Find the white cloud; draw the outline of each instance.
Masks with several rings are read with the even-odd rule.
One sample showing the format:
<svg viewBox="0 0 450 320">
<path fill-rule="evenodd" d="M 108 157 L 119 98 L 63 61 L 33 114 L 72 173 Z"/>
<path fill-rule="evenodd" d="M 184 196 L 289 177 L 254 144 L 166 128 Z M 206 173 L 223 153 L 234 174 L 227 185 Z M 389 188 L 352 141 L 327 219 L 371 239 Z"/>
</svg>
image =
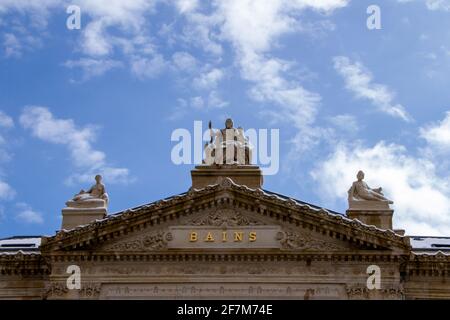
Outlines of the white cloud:
<svg viewBox="0 0 450 320">
<path fill-rule="evenodd" d="M 428 9 L 434 11 L 439 10 L 446 11 L 450 11 L 450 0 L 419 0 L 420 2 L 424 2 L 427 8 Z M 406 3 L 417 2 L 417 0 L 397 0 L 397 2 L 402 3 Z"/>
<path fill-rule="evenodd" d="M 436 148 L 440 151 L 450 151 L 450 111 L 448 111 L 445 118 L 441 121 L 437 123 L 429 125 L 425 127 L 420 129 L 420 134 L 422 138 L 426 139 L 429 145 Z"/>
<path fill-rule="evenodd" d="M 198 0 L 176 0 L 176 2 L 175 3 L 177 8 L 180 13 L 185 13 L 193 11 L 198 7 Z"/>
<path fill-rule="evenodd" d="M 69 2 L 64 0 L 41 0 L 37 1 L 21 0 L 2 0 L 0 3 L 0 15 L 3 13 L 14 12 L 25 13 L 29 14 L 30 19 L 33 27 L 44 29 L 47 25 L 47 21 L 51 10 L 59 7 L 63 6 L 64 2 Z"/>
<path fill-rule="evenodd" d="M 426 0 L 426 5 L 429 10 L 437 10 L 450 11 L 450 0 Z"/>
<path fill-rule="evenodd" d="M 22 54 L 22 46 L 20 42 L 16 36 L 14 34 L 10 33 L 5 33 L 4 35 L 4 39 L 3 43 L 5 55 L 7 57 L 20 57 Z"/>
<path fill-rule="evenodd" d="M 6 182 L 2 176 L 2 170 L 0 170 L 0 200 L 10 200 L 14 198 L 16 193 L 14 189 Z M 3 137 L 3 132 L 0 135 L 0 164 L 10 160 L 11 159 L 11 155 L 7 148 L 8 148 L 8 140 Z M 11 129 L 14 127 L 14 122 L 12 118 L 2 111 L 0 109 L 0 129 L 3 131 Z"/>
<path fill-rule="evenodd" d="M 69 60 L 64 63 L 64 66 L 71 69 L 76 68 L 81 68 L 83 72 L 83 79 L 85 80 L 89 79 L 93 77 L 100 76 L 112 69 L 121 67 L 124 65 L 119 61 L 107 59 L 99 59 L 83 58 L 79 60 Z"/>
<path fill-rule="evenodd" d="M 299 131 L 293 140 L 296 154 L 313 146 L 317 137 L 321 135 L 320 129 L 312 126 L 316 116 L 321 97 L 316 93 L 308 91 L 297 81 L 288 78 L 292 63 L 270 56 L 270 51 L 282 35 L 301 30 L 297 17 L 302 10 L 310 9 L 330 14 L 333 10 L 346 6 L 348 2 L 344 0 L 316 1 L 302 0 L 294 1 L 272 0 L 274 1 L 234 0 L 235 1 L 216 2 L 217 10 L 214 15 L 219 22 L 221 31 L 220 37 L 231 42 L 236 51 L 237 63 L 241 70 L 241 77 L 252 84 L 249 94 L 251 98 L 259 102 L 267 103 L 278 108 L 273 110 L 264 110 L 264 114 L 270 115 L 272 120 L 277 119 L 291 123 Z"/>
<path fill-rule="evenodd" d="M 73 183 L 77 181 L 82 182 L 86 182 L 89 175 L 91 181 L 93 176 L 98 173 L 105 173 L 105 180 L 109 183 L 121 183 L 129 181 L 129 173 L 127 168 L 115 168 L 108 165 L 106 161 L 106 156 L 104 152 L 94 149 L 92 144 L 95 140 L 96 136 L 94 127 L 87 127 L 81 128 L 77 127 L 72 119 L 61 119 L 55 118 L 51 112 L 45 107 L 33 106 L 29 106 L 25 108 L 20 117 L 20 122 L 23 127 L 31 131 L 32 135 L 44 141 L 56 144 L 65 145 L 70 153 L 73 162 L 78 171 L 83 170 L 85 172 L 79 172 L 71 176 L 67 181 Z"/>
<path fill-rule="evenodd" d="M 18 210 L 19 210 L 17 214 L 16 215 L 16 220 L 22 223 L 31 224 L 42 224 L 44 221 L 43 217 L 41 213 L 34 210 L 27 204 L 25 203 L 20 203 L 16 204 Z"/>
<path fill-rule="evenodd" d="M 220 109 L 226 107 L 230 103 L 224 100 L 223 100 L 219 93 L 217 91 L 213 90 L 208 95 L 208 108 L 213 109 Z"/>
<path fill-rule="evenodd" d="M 172 60 L 173 64 L 176 69 L 181 71 L 192 72 L 196 70 L 198 66 L 197 65 L 197 59 L 190 54 L 186 52 L 175 52 L 172 56 Z"/>
<path fill-rule="evenodd" d="M 343 77 L 348 90 L 354 93 L 356 98 L 368 100 L 381 111 L 386 113 L 391 116 L 400 118 L 405 121 L 412 121 L 411 116 L 406 111 L 402 105 L 398 104 L 394 104 L 394 93 L 386 86 L 381 84 L 373 83 L 373 77 L 370 71 L 365 68 L 360 62 L 352 62 L 348 57 L 342 56 L 333 57 L 334 67 L 339 74 Z"/>
<path fill-rule="evenodd" d="M 51 13 L 64 8 L 70 5 L 77 5 L 81 8 L 82 20 L 82 27 L 80 31 L 79 46 L 76 51 L 85 55 L 76 61 L 68 61 L 68 66 L 81 67 L 89 76 L 100 75 L 113 67 L 117 67 L 117 63 L 111 57 L 123 53 L 125 58 L 129 62 L 131 70 L 141 78 L 152 77 L 155 73 L 154 64 L 160 62 L 161 57 L 154 51 L 154 47 L 150 38 L 147 34 L 149 30 L 149 21 L 148 16 L 153 14 L 155 6 L 161 0 L 131 0 L 127 1 L 117 0 L 42 0 L 38 1 L 18 0 L 3 0 L 0 6 L 0 16 L 4 13 L 19 13 L 32 18 L 41 28 L 45 28 Z M 5 36 L 4 44 L 7 56 L 21 56 L 25 42 L 35 39 L 28 34 L 19 36 L 10 33 Z M 26 19 L 20 23 L 24 26 L 28 24 Z M 139 67 L 144 67 L 142 72 L 137 71 Z M 183 6 L 187 8 L 187 3 Z"/>
<path fill-rule="evenodd" d="M 345 0 L 274 0 L 270 1 L 248 0 L 218 1 L 219 11 L 223 17 L 224 21 L 222 29 L 223 34 L 243 51 L 260 52 L 268 51 L 279 36 L 283 34 L 296 31 L 298 23 L 296 16 L 303 10 L 310 9 L 326 13 L 330 13 L 335 10 L 346 6 L 349 1 Z"/>
<path fill-rule="evenodd" d="M 134 50 L 136 45 L 134 38 L 145 36 L 146 15 L 152 14 L 157 0 L 131 0 L 127 1 L 115 0 L 98 0 L 94 1 L 88 0 L 75 0 L 70 3 L 79 5 L 82 10 L 82 14 L 89 16 L 91 20 L 84 19 L 88 22 L 83 27 L 82 48 L 84 53 L 90 56 L 103 56 L 111 54 L 116 47 L 121 48 L 125 43 L 129 50 Z"/>
<path fill-rule="evenodd" d="M 197 97 L 192 97 L 190 100 L 190 104 L 196 109 L 201 109 L 203 108 L 205 104 L 204 99 L 200 96 L 195 96 Z"/>
<path fill-rule="evenodd" d="M 180 39 L 189 45 L 202 48 L 204 51 L 214 56 L 220 56 L 223 52 L 223 46 L 220 44 L 219 33 L 215 28 L 222 23 L 222 17 L 216 13 L 209 15 L 199 13 L 195 11 L 180 12 L 182 14 L 184 14 L 187 19 L 187 24 L 183 27 L 183 31 Z"/>
<path fill-rule="evenodd" d="M 346 203 L 347 192 L 358 170 L 363 170 L 366 174 L 366 181 L 372 188 L 382 186 L 386 196 L 394 201 L 394 228 L 404 228 L 408 234 L 435 235 L 450 235 L 450 186 L 448 178 L 439 175 L 433 163 L 427 159 L 408 155 L 406 148 L 400 145 L 379 142 L 374 147 L 366 147 L 360 144 L 351 145 L 345 144 L 339 144 L 329 158 L 319 163 L 311 174 L 318 184 L 318 188 L 321 192 L 321 196 L 327 201 Z"/>
<path fill-rule="evenodd" d="M 182 110 L 187 108 L 191 108 L 199 110 L 204 110 L 217 109 L 225 107 L 230 103 L 222 99 L 218 89 L 220 83 L 225 77 L 225 72 L 223 69 L 206 64 L 201 67 L 199 61 L 187 52 L 176 52 L 172 57 L 172 70 L 178 73 L 180 83 L 184 83 L 183 87 L 188 87 L 195 90 L 194 95 L 188 98 L 189 102 L 188 104 L 186 99 L 180 99 L 177 106 L 175 108 L 177 113 L 181 112 L 185 113 L 189 110 Z M 172 121 L 177 118 L 175 117 L 171 116 Z M 188 90 L 191 95 L 193 90 Z M 183 104 L 179 102 L 184 100 Z"/>
<path fill-rule="evenodd" d="M 358 131 L 359 130 L 359 126 L 356 117 L 352 115 L 346 114 L 341 114 L 329 118 L 328 120 L 336 127 L 341 130 L 353 133 Z"/>
<path fill-rule="evenodd" d="M 14 198 L 16 194 L 15 190 L 7 183 L 1 180 L 0 181 L 0 200 L 10 200 Z"/>
<path fill-rule="evenodd" d="M 208 94 L 205 98 L 201 96 L 197 96 L 190 98 L 190 106 L 195 109 L 199 110 L 220 109 L 226 107 L 228 104 L 228 102 L 224 101 L 220 96 L 218 92 L 213 90 Z M 183 105 L 186 107 L 186 104 Z"/>
<path fill-rule="evenodd" d="M 103 20 L 98 20 L 90 23 L 84 28 L 83 35 L 82 49 L 85 54 L 93 56 L 104 56 L 110 54 L 112 49 L 112 45 L 107 37 L 104 33 L 105 23 Z"/>
<path fill-rule="evenodd" d="M 4 56 L 7 58 L 20 58 L 24 53 L 29 52 L 36 48 L 42 47 L 42 42 L 40 36 L 35 36 L 34 33 L 36 33 L 36 27 L 32 26 L 33 30 L 29 30 L 23 26 L 20 18 L 8 19 L 8 22 L 2 24 L 1 17 L 1 11 L 0 14 L 0 25 L 3 32 L 0 39 L 2 42 L 1 44 L 3 48 Z"/>
<path fill-rule="evenodd" d="M 131 64 L 132 68 L 132 72 L 140 79 L 149 78 L 154 78 L 158 76 L 163 72 L 167 65 L 162 55 L 157 54 L 150 59 L 146 58 L 137 58 L 133 60 Z"/>
<path fill-rule="evenodd" d="M 14 127 L 14 123 L 13 119 L 2 111 L 0 109 L 0 128 L 4 128 L 9 129 Z"/>
<path fill-rule="evenodd" d="M 198 89 L 211 89 L 216 88 L 219 82 L 223 79 L 224 75 L 224 71 L 218 68 L 212 68 L 212 69 L 200 74 L 198 77 L 194 78 L 193 83 L 194 87 Z"/>
<path fill-rule="evenodd" d="M 73 174 L 66 179 L 65 183 L 68 185 L 73 185 L 83 183 L 93 183 L 94 175 L 98 174 L 102 175 L 103 179 L 109 184 L 128 184 L 134 182 L 136 178 L 130 177 L 129 169 L 125 168 L 120 168 L 110 167 L 102 167 L 96 170 L 92 170 L 91 172 Z"/>
</svg>

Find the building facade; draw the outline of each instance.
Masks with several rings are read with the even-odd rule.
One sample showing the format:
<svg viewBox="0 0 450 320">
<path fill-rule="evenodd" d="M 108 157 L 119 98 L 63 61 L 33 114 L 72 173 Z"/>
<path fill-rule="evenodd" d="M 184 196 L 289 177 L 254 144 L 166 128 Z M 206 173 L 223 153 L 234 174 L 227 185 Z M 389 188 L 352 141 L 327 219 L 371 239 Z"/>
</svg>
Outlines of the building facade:
<svg viewBox="0 0 450 320">
<path fill-rule="evenodd" d="M 400 230 L 392 230 L 392 212 L 388 202 L 351 203 L 346 214 L 332 211 L 263 189 L 261 172 L 258 167 L 246 163 L 219 165 L 213 163 L 196 167 L 192 172 L 193 187 L 184 193 L 107 216 L 97 200 L 101 198 L 106 207 L 107 199 L 103 194 L 79 203 L 69 202 L 63 212 L 63 227 L 52 237 L 16 237 L 0 240 L 0 299 L 450 299 L 450 238 L 407 236 Z"/>
</svg>

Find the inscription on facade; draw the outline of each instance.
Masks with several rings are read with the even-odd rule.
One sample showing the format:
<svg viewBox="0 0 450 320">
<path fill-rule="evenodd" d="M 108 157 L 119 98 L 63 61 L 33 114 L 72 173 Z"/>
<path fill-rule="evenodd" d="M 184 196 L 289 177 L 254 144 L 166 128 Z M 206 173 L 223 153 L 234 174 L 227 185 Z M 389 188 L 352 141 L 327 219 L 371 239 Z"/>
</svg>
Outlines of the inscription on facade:
<svg viewBox="0 0 450 320">
<path fill-rule="evenodd" d="M 173 226 L 169 227 L 168 248 L 177 249 L 212 248 L 249 248 L 253 249 L 260 248 L 281 248 L 281 244 L 280 240 L 284 237 L 279 226 L 252 226 L 230 227 L 200 226 Z"/>
<path fill-rule="evenodd" d="M 152 284 L 109 284 L 102 286 L 102 299 L 138 299 L 144 297 L 147 299 L 169 299 L 191 297 L 211 299 L 212 298 L 227 298 L 250 297 L 254 299 L 268 298 L 301 299 L 341 299 L 347 297 L 344 286 L 337 284 L 326 285 L 316 284 L 278 284 L 262 283 L 256 284 L 242 283 L 238 284 L 220 283 L 201 283 L 183 284 L 177 283 L 171 284 L 156 283 Z"/>
</svg>

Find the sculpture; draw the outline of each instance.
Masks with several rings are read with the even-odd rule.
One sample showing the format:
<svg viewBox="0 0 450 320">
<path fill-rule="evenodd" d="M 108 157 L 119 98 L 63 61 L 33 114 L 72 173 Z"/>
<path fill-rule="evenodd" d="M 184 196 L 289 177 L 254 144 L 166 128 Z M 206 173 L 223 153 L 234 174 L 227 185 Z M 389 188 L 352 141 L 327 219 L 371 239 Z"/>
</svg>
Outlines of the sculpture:
<svg viewBox="0 0 450 320">
<path fill-rule="evenodd" d="M 68 207 L 78 207 L 81 205 L 84 207 L 90 205 L 94 207 L 99 207 L 101 206 L 106 207 L 108 203 L 109 198 L 104 185 L 102 182 L 102 175 L 96 175 L 95 178 L 96 184 L 91 187 L 88 191 L 81 190 L 71 201 L 67 202 Z"/>
<path fill-rule="evenodd" d="M 365 201 L 371 201 L 384 202 L 388 204 L 392 204 L 393 202 L 385 197 L 383 193 L 381 187 L 373 189 L 371 188 L 363 181 L 364 177 L 364 172 L 360 170 L 357 174 L 357 181 L 353 182 L 352 186 L 348 191 L 348 198 L 350 207 L 352 206 L 352 202 Z"/>
<path fill-rule="evenodd" d="M 102 175 L 96 175 L 95 177 L 96 183 L 88 191 L 82 190 L 70 200 L 66 202 L 66 207 L 62 209 L 62 215 L 63 217 L 61 229 L 70 230 L 79 226 L 88 224 L 96 220 L 105 218 L 107 215 L 107 207 L 109 198 L 104 185 L 102 182 Z"/>
<path fill-rule="evenodd" d="M 236 129 L 233 126 L 233 119 L 228 118 L 225 123 L 225 128 L 220 130 L 214 131 L 210 120 L 209 125 L 211 139 L 210 142 L 205 145 L 205 153 L 206 155 L 204 163 L 210 165 L 214 164 L 249 165 L 252 157 L 249 140 L 244 135 L 244 130 L 240 127 Z"/>
</svg>

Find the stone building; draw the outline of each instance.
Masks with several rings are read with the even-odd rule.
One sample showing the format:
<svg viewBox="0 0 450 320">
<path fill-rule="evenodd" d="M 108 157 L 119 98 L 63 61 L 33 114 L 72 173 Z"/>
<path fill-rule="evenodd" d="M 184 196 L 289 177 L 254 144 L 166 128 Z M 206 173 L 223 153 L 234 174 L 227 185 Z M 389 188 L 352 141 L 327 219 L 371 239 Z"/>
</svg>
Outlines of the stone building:
<svg viewBox="0 0 450 320">
<path fill-rule="evenodd" d="M 62 209 L 63 223 L 61 230 L 51 237 L 15 237 L 0 240 L 0 299 L 218 299 L 229 298 L 246 299 L 450 299 L 450 238 L 415 236 L 405 236 L 403 230 L 393 230 L 391 202 L 382 195 L 381 189 L 371 189 L 365 184 L 362 171 L 349 191 L 349 208 L 345 214 L 336 212 L 263 189 L 263 178 L 259 167 L 250 164 L 249 151 L 245 141 L 220 141 L 220 131 L 217 138 L 206 149 L 212 150 L 208 162 L 192 170 L 192 186 L 187 192 L 118 213 L 106 215 L 108 198 L 100 177 L 96 177 L 97 183 L 90 190 L 81 192 Z M 225 145 L 241 150 L 244 156 L 240 159 L 221 152 Z"/>
</svg>

